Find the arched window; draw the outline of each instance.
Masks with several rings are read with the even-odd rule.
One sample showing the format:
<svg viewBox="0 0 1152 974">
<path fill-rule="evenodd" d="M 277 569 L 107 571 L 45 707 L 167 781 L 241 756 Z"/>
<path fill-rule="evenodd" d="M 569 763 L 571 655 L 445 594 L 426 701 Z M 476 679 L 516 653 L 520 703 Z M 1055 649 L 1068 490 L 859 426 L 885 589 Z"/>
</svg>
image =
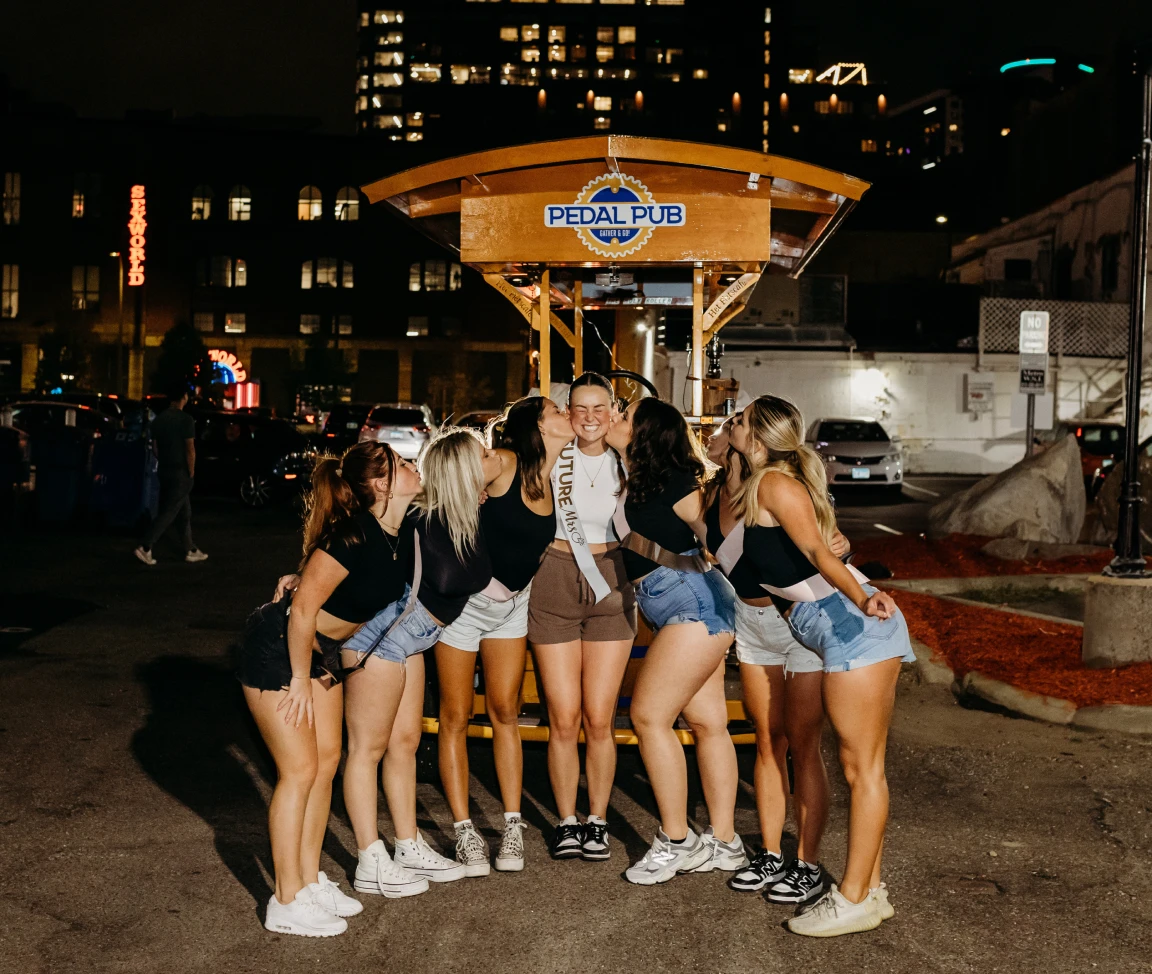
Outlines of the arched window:
<svg viewBox="0 0 1152 974">
<path fill-rule="evenodd" d="M 230 221 L 249 221 L 251 212 L 251 193 L 248 187 L 240 184 L 232 188 L 229 194 L 229 206 L 228 217 Z"/>
<path fill-rule="evenodd" d="M 358 191 L 354 187 L 348 186 L 338 190 L 335 205 L 335 218 L 339 221 L 353 221 L 358 220 L 360 203 Z"/>
<path fill-rule="evenodd" d="M 192 205 L 191 220 L 208 220 L 211 213 L 211 206 L 214 194 L 210 186 L 204 185 L 198 185 L 194 190 L 192 196 Z"/>
<path fill-rule="evenodd" d="M 319 220 L 322 216 L 322 196 L 320 190 L 314 186 L 305 186 L 299 192 L 297 217 L 301 221 Z"/>
</svg>

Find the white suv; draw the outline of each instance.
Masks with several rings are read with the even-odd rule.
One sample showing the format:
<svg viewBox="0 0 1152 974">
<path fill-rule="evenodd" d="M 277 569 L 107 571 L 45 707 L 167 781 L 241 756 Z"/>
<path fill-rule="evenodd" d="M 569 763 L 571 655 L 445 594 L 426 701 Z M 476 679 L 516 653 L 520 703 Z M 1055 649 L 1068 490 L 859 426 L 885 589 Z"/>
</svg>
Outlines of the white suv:
<svg viewBox="0 0 1152 974">
<path fill-rule="evenodd" d="M 860 486 L 883 487 L 896 494 L 902 492 L 903 475 L 902 454 L 899 439 L 893 439 L 875 419 L 869 417 L 819 418 L 810 426 L 807 441 L 825 461 L 829 486 L 836 488 Z"/>
<path fill-rule="evenodd" d="M 428 406 L 422 404 L 402 403 L 381 403 L 373 407 L 359 431 L 359 441 L 374 441 L 386 443 L 401 457 L 407 459 L 416 459 L 427 442 L 436 431 L 433 415 Z"/>
</svg>

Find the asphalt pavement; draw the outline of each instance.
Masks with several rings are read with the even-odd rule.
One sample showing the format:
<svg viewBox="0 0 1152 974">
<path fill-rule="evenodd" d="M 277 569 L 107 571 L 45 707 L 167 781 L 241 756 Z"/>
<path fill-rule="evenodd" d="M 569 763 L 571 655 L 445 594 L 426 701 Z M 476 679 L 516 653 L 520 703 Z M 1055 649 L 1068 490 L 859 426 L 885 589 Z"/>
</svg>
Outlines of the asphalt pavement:
<svg viewBox="0 0 1152 974">
<path fill-rule="evenodd" d="M 933 476 L 914 476 L 906 478 L 899 496 L 893 496 L 887 488 L 839 486 L 833 489 L 838 521 L 842 531 L 850 538 L 876 537 L 885 535 L 918 534 L 926 532 L 928 511 L 934 504 L 976 483 L 979 477 L 937 475 Z"/>
<path fill-rule="evenodd" d="M 801 939 L 782 929 L 788 910 L 725 888 L 721 874 L 690 875 L 645 890 L 625 883 L 620 873 L 648 844 L 656 824 L 651 795 L 636 750 L 623 748 L 609 819 L 615 843 L 609 863 L 551 862 L 544 846 L 555 817 L 541 747 L 527 748 L 525 782 L 527 870 L 454 883 L 402 901 L 370 898 L 344 937 L 318 941 L 268 934 L 259 923 L 271 888 L 265 814 L 274 774 L 230 673 L 229 652 L 243 619 L 299 557 L 298 523 L 289 509 L 252 513 L 226 501 L 196 501 L 195 534 L 209 561 L 187 566 L 161 542 L 155 569 L 135 561 L 130 537 L 82 530 L 4 539 L 0 574 L 0 972 L 186 972 L 403 971 L 407 974 L 636 971 L 717 972 L 1123 972 L 1152 970 L 1150 817 L 1152 810 L 1152 740 L 1083 732 L 960 707 L 949 692 L 902 677 L 888 755 L 892 804 L 885 873 L 897 915 L 874 932 L 826 941 Z M 494 842 L 501 816 L 488 744 L 472 744 L 474 817 Z M 898 505 L 839 508 L 851 534 L 877 522 L 902 531 L 924 516 L 920 500 Z M 847 793 L 827 737 L 835 800 L 822 860 L 833 876 L 843 867 Z M 322 868 L 340 880 L 354 867 L 355 844 L 337 797 Z M 419 785 L 419 820 L 430 840 L 447 850 L 452 819 L 436 785 Z M 760 844 L 751 788 L 751 749 L 744 747 L 737 825 L 750 847 Z M 694 776 L 691 809 L 697 828 L 708 824 Z M 383 801 L 381 827 L 391 835 Z"/>
</svg>

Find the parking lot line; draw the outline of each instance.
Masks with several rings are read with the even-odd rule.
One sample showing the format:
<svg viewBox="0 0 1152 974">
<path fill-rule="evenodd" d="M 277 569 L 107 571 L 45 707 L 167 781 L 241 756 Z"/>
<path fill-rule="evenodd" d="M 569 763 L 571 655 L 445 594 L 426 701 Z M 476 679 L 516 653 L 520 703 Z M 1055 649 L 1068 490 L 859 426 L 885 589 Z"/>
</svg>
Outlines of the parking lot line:
<svg viewBox="0 0 1152 974">
<path fill-rule="evenodd" d="M 934 497 L 942 496 L 939 493 L 925 488 L 914 485 L 905 480 L 904 485 L 905 488 L 924 493 Z"/>
<path fill-rule="evenodd" d="M 902 536 L 903 532 L 879 523 L 874 523 L 873 527 L 893 535 Z"/>
</svg>

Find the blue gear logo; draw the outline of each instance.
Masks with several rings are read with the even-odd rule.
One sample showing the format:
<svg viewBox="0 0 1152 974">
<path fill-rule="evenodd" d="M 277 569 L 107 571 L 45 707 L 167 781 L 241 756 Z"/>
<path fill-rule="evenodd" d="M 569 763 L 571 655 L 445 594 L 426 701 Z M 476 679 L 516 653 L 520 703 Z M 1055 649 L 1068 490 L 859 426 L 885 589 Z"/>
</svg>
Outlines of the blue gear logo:
<svg viewBox="0 0 1152 974">
<path fill-rule="evenodd" d="M 545 205 L 545 224 L 549 227 L 568 227 L 574 229 L 584 244 L 596 254 L 610 258 L 622 257 L 636 252 L 650 240 L 655 226 L 683 227 L 686 207 L 680 203 L 658 203 L 644 184 L 634 177 L 616 173 L 607 173 L 587 183 L 571 205 Z"/>
</svg>

